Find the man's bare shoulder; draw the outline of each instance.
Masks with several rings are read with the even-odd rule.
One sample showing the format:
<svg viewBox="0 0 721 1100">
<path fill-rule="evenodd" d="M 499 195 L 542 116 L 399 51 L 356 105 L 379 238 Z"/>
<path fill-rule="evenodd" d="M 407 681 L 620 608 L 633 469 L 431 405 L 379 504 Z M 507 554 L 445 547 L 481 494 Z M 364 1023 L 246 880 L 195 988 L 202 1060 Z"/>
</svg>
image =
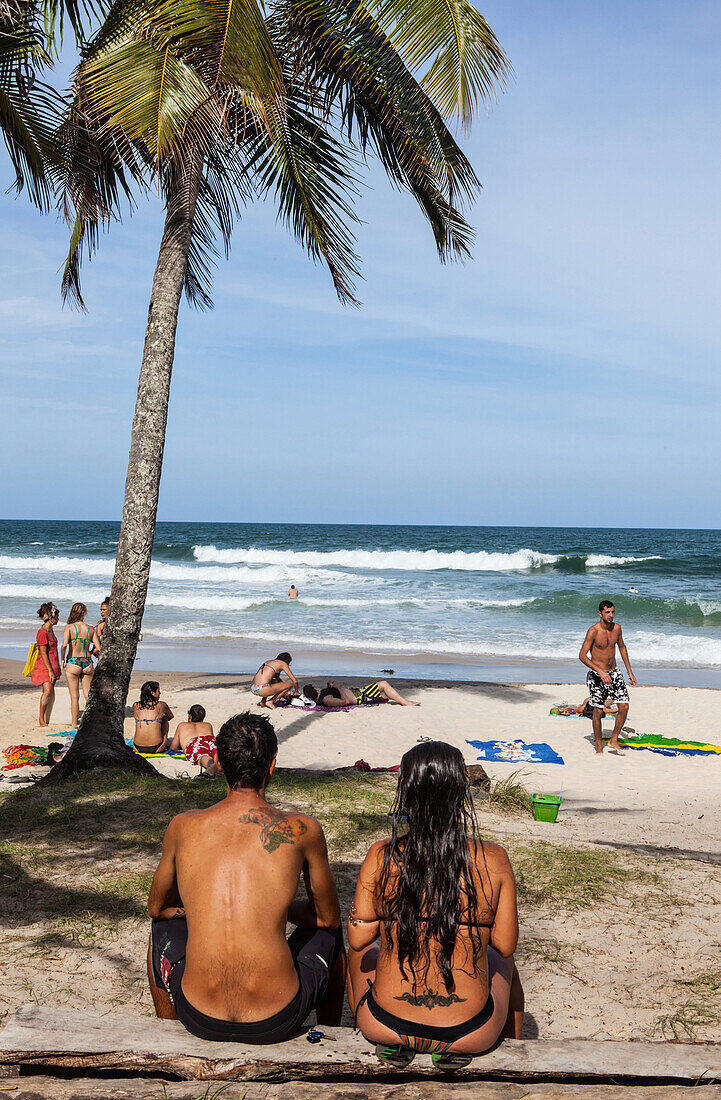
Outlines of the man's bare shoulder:
<svg viewBox="0 0 721 1100">
<path fill-rule="evenodd" d="M 260 840 L 263 847 L 269 852 L 274 852 L 282 845 L 290 844 L 294 845 L 301 841 L 306 843 L 323 836 L 323 832 L 319 822 L 312 817 L 293 811 L 284 811 L 270 804 L 253 807 L 243 811 L 238 818 L 239 823 L 258 826 L 260 830 Z"/>
<path fill-rule="evenodd" d="M 209 809 L 191 809 L 176 815 L 171 819 L 166 829 L 165 836 L 165 841 L 176 840 L 180 839 L 190 826 L 191 820 L 200 816 L 208 813 Z"/>
</svg>

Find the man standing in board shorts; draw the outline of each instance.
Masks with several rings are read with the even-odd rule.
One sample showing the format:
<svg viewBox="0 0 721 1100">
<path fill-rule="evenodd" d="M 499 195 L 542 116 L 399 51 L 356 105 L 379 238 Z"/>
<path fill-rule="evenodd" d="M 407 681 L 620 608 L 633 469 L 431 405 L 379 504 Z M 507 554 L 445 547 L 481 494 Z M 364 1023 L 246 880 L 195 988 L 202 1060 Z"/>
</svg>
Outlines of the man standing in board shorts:
<svg viewBox="0 0 721 1100">
<path fill-rule="evenodd" d="M 603 715 L 605 700 L 610 699 L 618 705 L 614 728 L 610 739 L 609 748 L 617 750 L 619 734 L 626 721 L 629 708 L 629 695 L 624 677 L 616 664 L 615 650 L 617 645 L 628 674 L 630 684 L 635 686 L 637 682 L 632 670 L 621 627 L 614 621 L 615 607 L 610 600 L 602 600 L 598 607 L 599 621 L 588 629 L 579 654 L 580 661 L 588 668 L 587 683 L 593 714 L 592 720 L 597 754 L 601 754 L 603 750 L 601 719 Z"/>
</svg>

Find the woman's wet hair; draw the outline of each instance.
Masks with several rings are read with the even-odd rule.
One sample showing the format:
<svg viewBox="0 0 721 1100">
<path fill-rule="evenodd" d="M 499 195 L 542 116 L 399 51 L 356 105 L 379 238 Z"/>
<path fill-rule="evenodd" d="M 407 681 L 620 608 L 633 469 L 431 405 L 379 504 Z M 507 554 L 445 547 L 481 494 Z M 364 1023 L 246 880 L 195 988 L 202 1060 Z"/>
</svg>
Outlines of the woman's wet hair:
<svg viewBox="0 0 721 1100">
<path fill-rule="evenodd" d="M 303 694 L 312 701 L 317 703 L 319 695 L 318 691 L 313 684 L 308 684 L 304 685 L 302 690 Z"/>
<path fill-rule="evenodd" d="M 277 655 L 276 660 L 280 660 L 287 664 L 290 664 L 292 660 L 292 657 L 290 653 L 284 651 Z"/>
<path fill-rule="evenodd" d="M 405 981 L 410 970 L 414 991 L 419 980 L 425 983 L 432 962 L 439 968 L 447 993 L 453 989 L 452 961 L 460 924 L 467 925 L 472 948 L 474 973 L 484 950 L 477 922 L 479 903 L 473 872 L 473 845 L 483 846 L 477 834 L 467 770 L 460 750 L 439 740 L 414 745 L 402 758 L 396 795 L 392 810 L 392 836 L 384 848 L 382 865 L 376 888 L 377 911 L 395 928 L 397 960 Z"/>
<path fill-rule="evenodd" d="M 271 763 L 277 754 L 278 744 L 274 728 L 266 716 L 245 712 L 229 718 L 220 729 L 216 741 L 218 759 L 230 790 L 246 788 L 260 789 L 266 781 Z"/>
<path fill-rule="evenodd" d="M 39 607 L 36 613 L 40 619 L 44 621 L 46 618 L 50 618 L 58 610 L 52 601 L 47 601 Z"/>
<path fill-rule="evenodd" d="M 158 681 L 146 681 L 141 687 L 139 705 L 141 709 L 148 709 L 155 706 L 157 702 L 154 693 L 159 692 L 160 686 Z"/>
<path fill-rule="evenodd" d="M 206 712 L 205 708 L 199 704 L 195 704 L 189 708 L 188 715 L 191 722 L 198 723 L 205 721 Z"/>
<path fill-rule="evenodd" d="M 87 608 L 85 604 L 80 602 L 77 602 L 72 605 L 67 621 L 68 624 L 72 624 L 81 621 L 86 614 L 87 616 Z"/>
</svg>

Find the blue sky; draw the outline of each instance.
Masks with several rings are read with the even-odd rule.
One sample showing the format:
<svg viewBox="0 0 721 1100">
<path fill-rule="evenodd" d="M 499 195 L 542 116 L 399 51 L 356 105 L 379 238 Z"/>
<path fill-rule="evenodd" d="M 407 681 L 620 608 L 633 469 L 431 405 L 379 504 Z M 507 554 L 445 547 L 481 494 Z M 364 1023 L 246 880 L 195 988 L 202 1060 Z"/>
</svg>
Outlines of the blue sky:
<svg viewBox="0 0 721 1100">
<path fill-rule="evenodd" d="M 721 10 L 717 4 L 640 0 L 607 3 L 494 0 L 480 5 L 510 56 L 516 74 L 503 95 L 463 143 L 484 186 L 470 217 L 478 233 L 472 262 L 440 266 L 430 234 L 411 197 L 394 192 L 374 166 L 360 200 L 361 311 L 340 307 L 324 269 L 311 263 L 266 206 L 251 207 L 237 227 L 231 259 L 217 269 L 214 312 L 200 315 L 183 305 L 180 319 L 159 517 L 182 520 L 362 522 L 719 527 L 720 272 L 721 228 L 719 117 L 721 113 Z M 135 390 L 162 211 L 153 201 L 108 235 L 84 276 L 89 315 L 60 308 L 58 271 L 67 245 L 64 226 L 35 214 L 23 200 L 0 194 L 0 374 L 6 409 L 0 443 L 3 471 L 2 516 L 21 518 L 115 518 L 120 513 Z M 10 182 L 5 154 L 1 154 L 0 183 Z"/>
</svg>

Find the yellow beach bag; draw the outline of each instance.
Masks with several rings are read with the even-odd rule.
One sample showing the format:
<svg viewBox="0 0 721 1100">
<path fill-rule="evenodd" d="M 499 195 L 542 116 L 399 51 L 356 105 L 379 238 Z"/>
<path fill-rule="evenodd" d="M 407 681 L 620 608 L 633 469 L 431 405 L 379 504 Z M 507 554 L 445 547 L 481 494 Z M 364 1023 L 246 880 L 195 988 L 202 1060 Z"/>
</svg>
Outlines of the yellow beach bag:
<svg viewBox="0 0 721 1100">
<path fill-rule="evenodd" d="M 31 676 L 38 658 L 38 645 L 34 641 L 29 648 L 27 659 L 23 670 L 23 674 L 26 678 Z"/>
</svg>

